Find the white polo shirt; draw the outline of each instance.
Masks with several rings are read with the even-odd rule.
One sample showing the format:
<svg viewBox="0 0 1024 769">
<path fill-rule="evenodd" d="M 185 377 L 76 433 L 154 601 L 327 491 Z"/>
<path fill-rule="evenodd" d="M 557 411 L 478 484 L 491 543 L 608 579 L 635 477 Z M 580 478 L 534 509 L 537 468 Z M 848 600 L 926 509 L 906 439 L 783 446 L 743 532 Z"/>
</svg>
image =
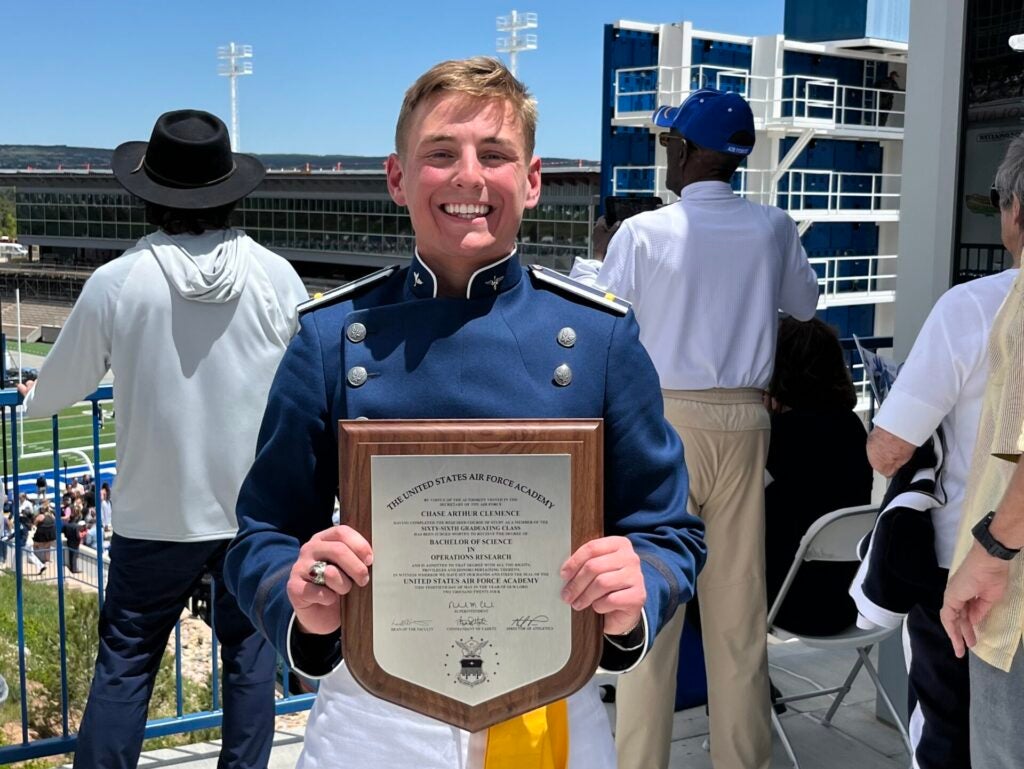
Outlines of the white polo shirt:
<svg viewBox="0 0 1024 769">
<path fill-rule="evenodd" d="M 783 210 L 750 202 L 736 195 L 726 182 L 696 182 L 683 188 L 679 202 L 626 219 L 612 239 L 602 267 L 593 283 L 633 303 L 640 330 L 640 339 L 654 362 L 663 388 L 677 390 L 701 390 L 713 388 L 766 388 L 772 374 L 777 332 L 777 314 L 780 309 L 803 321 L 815 314 L 818 294 L 817 276 L 809 264 L 793 220 Z"/>
<path fill-rule="evenodd" d="M 949 568 L 952 561 L 970 464 L 978 429 L 988 372 L 987 345 L 992 323 L 1018 272 L 1016 268 L 978 279 L 953 287 L 939 298 L 922 327 L 910 353 L 891 390 L 874 419 L 874 424 L 908 442 L 918 446 L 925 442 L 941 422 L 948 446 L 942 482 L 947 503 L 932 511 L 936 552 L 940 567 Z"/>
</svg>

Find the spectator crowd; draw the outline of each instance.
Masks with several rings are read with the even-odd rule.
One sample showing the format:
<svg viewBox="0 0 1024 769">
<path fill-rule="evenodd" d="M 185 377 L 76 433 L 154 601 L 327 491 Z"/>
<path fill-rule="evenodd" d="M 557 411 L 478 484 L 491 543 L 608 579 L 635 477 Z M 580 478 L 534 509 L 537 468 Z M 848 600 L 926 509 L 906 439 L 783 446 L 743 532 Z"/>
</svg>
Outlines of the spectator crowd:
<svg viewBox="0 0 1024 769">
<path fill-rule="evenodd" d="M 90 474 L 83 474 L 64 485 L 59 508 L 54 508 L 53 495 L 44 474 L 37 477 L 34 493 L 21 492 L 15 506 L 12 492 L 7 492 L 0 529 L 0 562 L 12 569 L 16 551 L 22 551 L 27 564 L 36 569 L 39 576 L 46 574 L 50 563 L 56 563 L 56 548 L 64 547 L 64 567 L 74 574 L 80 573 L 79 550 L 82 545 L 95 550 L 101 537 L 97 530 L 101 528 L 107 549 L 111 530 L 111 487 L 106 481 L 100 486 L 99 508 L 95 481 Z M 19 526 L 15 526 L 14 515 L 19 519 Z M 16 542 L 16 533 L 20 534 L 21 542 Z"/>
</svg>

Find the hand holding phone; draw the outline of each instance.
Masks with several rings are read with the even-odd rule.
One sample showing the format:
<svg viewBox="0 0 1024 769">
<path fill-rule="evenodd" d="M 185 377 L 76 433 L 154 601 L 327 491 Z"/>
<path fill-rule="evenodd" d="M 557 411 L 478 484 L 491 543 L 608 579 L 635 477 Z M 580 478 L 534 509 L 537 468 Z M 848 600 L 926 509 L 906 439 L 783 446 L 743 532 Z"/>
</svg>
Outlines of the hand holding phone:
<svg viewBox="0 0 1024 769">
<path fill-rule="evenodd" d="M 613 225 L 609 226 L 604 216 L 597 218 L 592 234 L 591 241 L 591 246 L 592 258 L 603 261 L 610 241 L 615 232 L 619 229 L 621 222 L 617 222 Z"/>
<path fill-rule="evenodd" d="M 604 203 L 604 219 L 609 228 L 630 217 L 642 212 L 658 208 L 664 203 L 660 197 L 650 196 L 639 197 L 619 196 L 606 196 Z"/>
</svg>

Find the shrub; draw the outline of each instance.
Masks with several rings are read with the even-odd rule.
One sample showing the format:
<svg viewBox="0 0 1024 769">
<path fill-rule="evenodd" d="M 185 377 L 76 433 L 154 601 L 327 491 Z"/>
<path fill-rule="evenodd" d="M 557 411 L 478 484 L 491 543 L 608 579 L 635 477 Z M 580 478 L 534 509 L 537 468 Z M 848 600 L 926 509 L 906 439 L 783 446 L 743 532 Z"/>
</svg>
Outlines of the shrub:
<svg viewBox="0 0 1024 769">
<path fill-rule="evenodd" d="M 60 735 L 62 728 L 59 604 L 55 583 L 24 583 L 23 588 L 26 675 L 28 682 L 28 720 L 30 739 L 37 739 Z M 66 589 L 65 594 L 65 634 L 69 729 L 76 730 L 86 702 L 93 673 L 98 642 L 98 603 L 94 592 Z M 0 575 L 0 672 L 7 681 L 10 691 L 7 702 L 0 708 L 0 745 L 20 741 L 21 713 L 15 579 L 14 574 L 4 573 Z M 150 706 L 150 718 L 172 717 L 176 712 L 175 671 L 173 643 L 162 660 Z M 208 670 L 202 681 L 183 679 L 183 708 L 185 713 L 207 710 L 212 706 L 211 674 Z M 220 730 L 203 730 L 147 742 L 147 748 L 214 739 Z M 33 767 L 49 765 L 32 762 Z"/>
</svg>

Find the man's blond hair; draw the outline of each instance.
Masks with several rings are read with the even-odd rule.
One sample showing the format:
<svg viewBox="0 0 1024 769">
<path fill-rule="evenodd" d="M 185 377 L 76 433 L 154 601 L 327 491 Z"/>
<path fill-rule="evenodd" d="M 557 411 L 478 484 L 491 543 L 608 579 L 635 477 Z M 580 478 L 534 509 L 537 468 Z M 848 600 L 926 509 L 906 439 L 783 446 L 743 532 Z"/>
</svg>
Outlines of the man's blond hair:
<svg viewBox="0 0 1024 769">
<path fill-rule="evenodd" d="M 503 100 L 510 105 L 523 133 L 527 163 L 532 157 L 534 149 L 537 118 L 536 102 L 527 89 L 497 58 L 479 56 L 461 60 L 450 60 L 439 63 L 423 74 L 406 92 L 396 126 L 395 143 L 397 154 L 402 155 L 412 115 L 417 107 L 435 94 L 444 93 L 460 94 L 473 99 L 488 100 Z"/>
</svg>

